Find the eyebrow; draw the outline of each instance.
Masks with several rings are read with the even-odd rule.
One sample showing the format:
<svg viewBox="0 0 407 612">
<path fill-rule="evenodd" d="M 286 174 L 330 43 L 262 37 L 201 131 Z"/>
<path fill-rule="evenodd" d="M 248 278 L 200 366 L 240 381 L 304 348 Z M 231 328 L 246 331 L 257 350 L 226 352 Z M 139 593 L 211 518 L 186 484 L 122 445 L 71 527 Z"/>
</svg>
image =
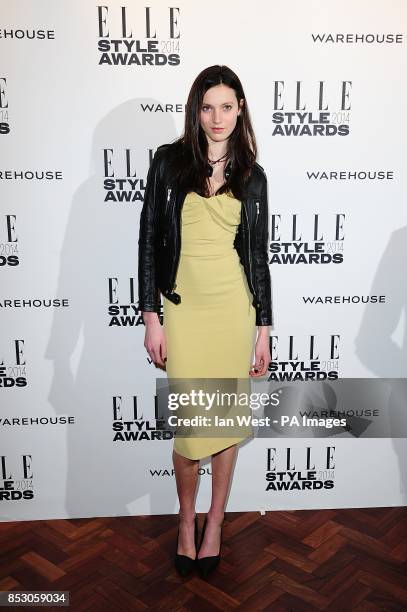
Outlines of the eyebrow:
<svg viewBox="0 0 407 612">
<path fill-rule="evenodd" d="M 222 105 L 227 104 L 233 104 L 233 101 L 229 101 L 222 103 Z M 202 104 L 208 106 L 212 106 L 211 104 L 203 102 Z"/>
</svg>

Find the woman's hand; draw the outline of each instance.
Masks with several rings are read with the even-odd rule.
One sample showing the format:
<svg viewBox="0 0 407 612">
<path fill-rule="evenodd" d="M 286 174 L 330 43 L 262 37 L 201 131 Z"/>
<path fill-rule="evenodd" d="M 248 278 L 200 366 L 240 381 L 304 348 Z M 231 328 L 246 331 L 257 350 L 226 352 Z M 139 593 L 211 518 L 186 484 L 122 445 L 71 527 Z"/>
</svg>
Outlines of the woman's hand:
<svg viewBox="0 0 407 612">
<path fill-rule="evenodd" d="M 267 372 L 269 364 L 271 360 L 269 334 L 269 326 L 259 326 L 257 339 L 255 347 L 255 362 L 248 374 L 252 377 L 256 377 L 263 376 Z"/>
<path fill-rule="evenodd" d="M 143 319 L 146 327 L 144 345 L 150 357 L 156 366 L 162 369 L 166 370 L 165 362 L 167 355 L 167 351 L 165 334 L 157 313 L 151 312 L 143 312 Z"/>
</svg>

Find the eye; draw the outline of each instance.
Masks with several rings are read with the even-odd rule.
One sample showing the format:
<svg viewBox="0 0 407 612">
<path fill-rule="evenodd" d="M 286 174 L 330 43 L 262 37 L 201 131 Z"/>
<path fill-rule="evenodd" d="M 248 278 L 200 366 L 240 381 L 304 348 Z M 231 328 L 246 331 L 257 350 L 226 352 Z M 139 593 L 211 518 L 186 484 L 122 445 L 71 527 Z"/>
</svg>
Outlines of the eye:
<svg viewBox="0 0 407 612">
<path fill-rule="evenodd" d="M 228 110 L 230 110 L 232 107 L 232 105 L 228 104 L 224 106 L 226 107 L 225 108 Z"/>
<path fill-rule="evenodd" d="M 203 105 L 202 108 L 203 111 L 206 111 L 209 107 L 207 105 Z"/>
</svg>

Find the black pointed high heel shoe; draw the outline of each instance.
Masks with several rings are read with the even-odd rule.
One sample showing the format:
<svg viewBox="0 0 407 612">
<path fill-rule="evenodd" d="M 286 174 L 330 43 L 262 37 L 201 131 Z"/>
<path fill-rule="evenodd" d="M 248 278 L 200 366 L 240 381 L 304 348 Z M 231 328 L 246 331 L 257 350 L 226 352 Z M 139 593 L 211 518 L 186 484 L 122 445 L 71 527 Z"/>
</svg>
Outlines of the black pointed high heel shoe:
<svg viewBox="0 0 407 612">
<path fill-rule="evenodd" d="M 221 531 L 219 551 L 218 555 L 210 556 L 199 558 L 197 556 L 196 562 L 201 575 L 205 578 L 216 568 L 219 563 L 221 554 L 222 538 L 222 527 Z M 199 548 L 201 547 L 204 537 L 207 521 L 207 517 L 205 517 Z"/>
<path fill-rule="evenodd" d="M 178 554 L 179 527 L 178 527 L 176 551 L 174 562 L 175 567 L 178 572 L 182 577 L 186 577 L 196 565 L 196 557 L 193 559 L 185 555 Z M 195 527 L 194 536 L 196 553 L 197 555 L 198 537 L 198 518 L 195 514 Z"/>
</svg>

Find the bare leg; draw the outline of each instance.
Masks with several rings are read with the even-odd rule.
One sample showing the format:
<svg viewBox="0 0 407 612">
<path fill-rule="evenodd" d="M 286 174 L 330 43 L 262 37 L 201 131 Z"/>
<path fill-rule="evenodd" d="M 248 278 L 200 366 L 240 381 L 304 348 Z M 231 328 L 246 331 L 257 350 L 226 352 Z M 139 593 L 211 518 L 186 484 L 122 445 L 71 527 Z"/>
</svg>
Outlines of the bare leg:
<svg viewBox="0 0 407 612">
<path fill-rule="evenodd" d="M 186 555 L 195 558 L 196 553 L 194 537 L 195 499 L 196 488 L 198 476 L 199 460 L 192 460 L 180 455 L 173 449 L 173 462 L 176 480 L 177 490 L 180 506 L 180 517 L 178 549 L 178 554 Z"/>
<path fill-rule="evenodd" d="M 219 553 L 221 526 L 223 520 L 226 501 L 233 466 L 237 451 L 237 446 L 236 444 L 217 453 L 212 456 L 212 496 L 211 505 L 207 515 L 207 522 L 204 539 L 201 547 L 199 551 L 198 558 L 215 555 Z"/>
</svg>

